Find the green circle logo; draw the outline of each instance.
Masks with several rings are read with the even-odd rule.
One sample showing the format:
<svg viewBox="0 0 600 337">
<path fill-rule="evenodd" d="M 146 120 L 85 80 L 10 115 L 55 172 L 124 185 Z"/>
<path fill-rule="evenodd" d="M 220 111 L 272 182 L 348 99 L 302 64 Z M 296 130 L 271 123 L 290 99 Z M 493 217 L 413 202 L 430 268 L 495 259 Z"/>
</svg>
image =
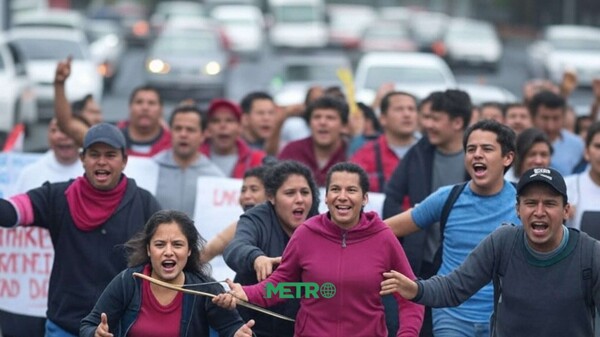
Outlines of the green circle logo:
<svg viewBox="0 0 600 337">
<path fill-rule="evenodd" d="M 320 288 L 320 292 L 321 296 L 328 299 L 333 297 L 336 293 L 336 289 L 335 285 L 329 282 L 325 282 L 327 283 L 323 283 Z"/>
</svg>

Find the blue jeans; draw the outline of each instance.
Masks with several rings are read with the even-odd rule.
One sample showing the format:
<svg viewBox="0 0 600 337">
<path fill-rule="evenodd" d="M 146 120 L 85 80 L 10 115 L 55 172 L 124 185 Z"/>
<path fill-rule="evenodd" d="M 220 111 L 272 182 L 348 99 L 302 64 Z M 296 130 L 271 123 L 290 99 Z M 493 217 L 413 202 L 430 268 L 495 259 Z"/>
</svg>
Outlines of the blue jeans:
<svg viewBox="0 0 600 337">
<path fill-rule="evenodd" d="M 489 322 L 483 323 L 474 323 L 454 318 L 443 311 L 438 309 L 432 309 L 433 327 L 433 335 L 436 337 L 490 337 L 490 326 Z"/>
<path fill-rule="evenodd" d="M 47 318 L 46 323 L 45 337 L 79 337 L 76 335 L 74 335 L 64 330 L 60 327 L 48 319 Z"/>
</svg>

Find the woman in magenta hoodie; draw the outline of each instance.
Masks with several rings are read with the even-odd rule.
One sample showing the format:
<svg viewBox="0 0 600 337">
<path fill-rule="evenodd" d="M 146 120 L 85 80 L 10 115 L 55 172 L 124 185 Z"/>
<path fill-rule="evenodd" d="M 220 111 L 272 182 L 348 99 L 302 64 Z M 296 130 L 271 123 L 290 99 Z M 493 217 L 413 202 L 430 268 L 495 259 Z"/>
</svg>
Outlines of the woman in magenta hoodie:
<svg viewBox="0 0 600 337">
<path fill-rule="evenodd" d="M 394 270 L 408 273 L 410 278 L 415 279 L 403 250 L 393 233 L 374 212 L 363 212 L 363 208 L 368 201 L 367 193 L 369 186 L 368 177 L 362 168 L 352 163 L 338 163 L 328 171 L 326 186 L 326 202 L 329 212 L 309 219 L 294 232 L 283 254 L 281 264 L 269 278 L 253 286 L 243 286 L 230 282 L 231 293 L 220 295 L 212 301 L 219 305 L 229 308 L 235 307 L 235 297 L 263 306 L 270 306 L 284 301 L 284 297 L 295 296 L 297 287 L 292 284 L 277 285 L 283 282 L 303 282 L 306 291 L 301 293 L 300 308 L 295 323 L 295 337 L 344 337 L 348 336 L 367 337 L 386 337 L 387 331 L 383 306 L 379 293 L 384 272 Z M 397 297 L 400 325 L 398 336 L 418 336 L 423 318 L 423 307 Z"/>
</svg>

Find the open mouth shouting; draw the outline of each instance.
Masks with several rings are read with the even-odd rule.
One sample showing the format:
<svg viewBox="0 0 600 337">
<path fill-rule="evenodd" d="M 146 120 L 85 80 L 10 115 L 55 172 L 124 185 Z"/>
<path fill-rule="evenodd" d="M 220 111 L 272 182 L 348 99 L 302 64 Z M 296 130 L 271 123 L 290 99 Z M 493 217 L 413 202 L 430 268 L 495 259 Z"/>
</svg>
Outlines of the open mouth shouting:
<svg viewBox="0 0 600 337">
<path fill-rule="evenodd" d="M 293 209 L 292 213 L 294 220 L 299 221 L 303 221 L 306 219 L 305 210 L 306 212 L 305 208 L 301 207 L 299 207 L 294 209 Z"/>
<path fill-rule="evenodd" d="M 545 236 L 548 232 L 549 226 L 548 224 L 544 222 L 539 221 L 537 222 L 532 222 L 531 225 L 532 233 L 534 236 L 541 237 Z"/>
<path fill-rule="evenodd" d="M 327 129 L 320 129 L 316 131 L 316 134 L 323 137 L 324 136 L 328 136 L 330 133 L 331 132 Z"/>
<path fill-rule="evenodd" d="M 105 183 L 109 181 L 111 174 L 111 172 L 107 170 L 100 169 L 94 171 L 94 176 L 95 180 L 99 183 Z"/>
<path fill-rule="evenodd" d="M 487 167 L 485 164 L 481 163 L 476 163 L 472 166 L 473 168 L 475 177 L 483 177 L 487 171 Z"/>
<path fill-rule="evenodd" d="M 175 271 L 175 269 L 176 265 L 177 265 L 175 260 L 168 259 L 163 261 L 162 260 L 161 266 L 164 272 L 166 273 L 170 273 Z"/>
</svg>

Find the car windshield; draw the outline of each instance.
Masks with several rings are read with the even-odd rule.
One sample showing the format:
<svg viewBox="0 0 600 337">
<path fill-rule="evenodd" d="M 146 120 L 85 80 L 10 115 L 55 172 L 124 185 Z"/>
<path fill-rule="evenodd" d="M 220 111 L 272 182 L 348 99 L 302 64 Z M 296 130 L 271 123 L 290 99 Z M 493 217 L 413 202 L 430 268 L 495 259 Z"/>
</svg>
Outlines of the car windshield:
<svg viewBox="0 0 600 337">
<path fill-rule="evenodd" d="M 288 65 L 285 70 L 284 75 L 284 81 L 291 82 L 297 81 L 301 82 L 322 81 L 333 81 L 337 80 L 337 71 L 343 66 L 331 64 L 323 64 L 301 65 L 298 64 L 294 65 Z"/>
<path fill-rule="evenodd" d="M 379 27 L 375 28 L 369 29 L 365 32 L 365 40 L 374 39 L 396 39 L 409 38 L 409 33 L 405 30 L 400 28 L 396 28 L 392 29 L 392 27 Z"/>
<path fill-rule="evenodd" d="M 190 34 L 185 34 L 180 32 L 176 33 L 175 32 L 163 34 L 160 38 L 156 40 L 153 50 L 153 53 L 175 55 L 185 55 L 189 54 L 193 55 L 199 53 L 214 52 L 220 49 L 218 41 L 214 33 L 207 31 L 197 30 Z"/>
<path fill-rule="evenodd" d="M 586 38 L 588 39 L 581 38 L 577 38 L 573 37 L 566 39 L 568 38 L 561 39 L 557 38 L 549 40 L 552 47 L 558 50 L 565 50 L 596 51 L 600 51 L 600 39 Z"/>
<path fill-rule="evenodd" d="M 334 15 L 330 15 L 331 19 L 330 26 L 331 27 L 338 30 L 347 29 L 359 31 L 370 23 L 374 20 L 373 14 L 370 14 L 370 12 L 354 11 L 341 11 Z"/>
<path fill-rule="evenodd" d="M 444 84 L 446 81 L 443 75 L 439 70 L 430 68 L 407 67 L 381 66 L 377 66 L 370 69 L 367 74 L 365 86 L 367 89 L 377 90 L 382 83 L 391 82 L 405 85 L 418 84 Z"/>
<path fill-rule="evenodd" d="M 295 23 L 314 22 L 319 21 L 319 17 L 316 8 L 312 6 L 293 5 L 287 5 L 274 8 L 274 17 L 277 22 L 291 23 Z"/>
<path fill-rule="evenodd" d="M 16 44 L 28 61 L 51 60 L 58 60 L 63 59 L 66 55 L 70 55 L 74 59 L 84 59 L 84 54 L 80 44 L 74 41 L 53 39 L 20 39 L 15 41 Z"/>
<path fill-rule="evenodd" d="M 447 40 L 462 42 L 460 41 L 470 40 L 487 41 L 496 39 L 493 30 L 485 26 L 473 26 L 469 27 L 450 29 L 447 34 Z"/>
<path fill-rule="evenodd" d="M 181 5 L 179 6 L 168 6 L 161 8 L 157 9 L 157 13 L 166 17 L 190 16 L 204 16 L 205 14 L 204 8 L 200 5 L 197 6 L 193 5 L 188 6 L 186 5 Z"/>
</svg>

